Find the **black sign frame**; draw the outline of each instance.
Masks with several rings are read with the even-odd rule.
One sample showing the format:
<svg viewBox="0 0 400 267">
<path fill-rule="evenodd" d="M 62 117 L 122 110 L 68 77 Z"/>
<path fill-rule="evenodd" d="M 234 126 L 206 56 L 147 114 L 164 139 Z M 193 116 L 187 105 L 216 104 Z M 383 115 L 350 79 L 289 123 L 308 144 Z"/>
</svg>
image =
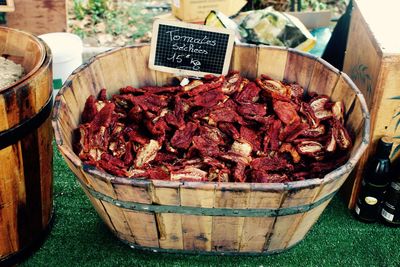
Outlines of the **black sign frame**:
<svg viewBox="0 0 400 267">
<path fill-rule="evenodd" d="M 172 73 L 178 76 L 189 76 L 202 77 L 208 74 L 217 75 L 223 75 L 228 74 L 235 36 L 235 31 L 223 28 L 216 28 L 202 25 L 185 23 L 179 21 L 165 20 L 158 19 L 154 22 L 153 27 L 149 64 L 149 68 L 160 71 Z"/>
</svg>

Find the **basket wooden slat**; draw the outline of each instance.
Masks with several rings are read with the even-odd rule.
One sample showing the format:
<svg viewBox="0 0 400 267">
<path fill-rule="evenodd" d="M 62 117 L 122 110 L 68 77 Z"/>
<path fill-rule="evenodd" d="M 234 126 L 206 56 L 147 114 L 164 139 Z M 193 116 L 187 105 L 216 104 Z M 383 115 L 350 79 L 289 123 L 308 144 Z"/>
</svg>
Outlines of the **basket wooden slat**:
<svg viewBox="0 0 400 267">
<path fill-rule="evenodd" d="M 257 70 L 258 52 L 257 48 L 254 46 L 249 45 L 249 46 L 238 49 L 234 47 L 232 55 L 231 63 L 230 68 L 232 70 L 238 70 L 243 77 L 246 77 L 250 79 L 254 79 L 257 78 Z"/>
<path fill-rule="evenodd" d="M 263 74 L 268 74 L 272 79 L 281 80 L 285 79 L 285 72 L 288 55 L 289 53 L 287 49 L 277 47 L 273 49 L 265 49 L 266 46 L 261 46 L 258 50 L 258 57 L 256 62 L 260 61 L 264 62 L 262 64 L 258 64 L 257 73 L 257 77 Z"/>
<path fill-rule="evenodd" d="M 185 250 L 198 250 L 211 251 L 212 231 L 212 216 L 186 215 L 182 215 L 182 221 L 183 243 Z M 192 182 L 181 184 L 180 189 L 181 205 L 184 206 L 206 208 L 213 208 L 215 200 L 215 184 L 207 184 Z"/>
<path fill-rule="evenodd" d="M 160 246 L 167 249 L 171 249 L 182 250 L 183 248 L 182 218 L 180 214 L 174 213 L 156 213 L 159 231 L 160 239 L 159 237 Z M 180 182 L 158 181 L 154 181 L 152 191 L 153 203 L 161 205 L 180 206 L 180 197 L 179 190 Z"/>
<path fill-rule="evenodd" d="M 84 101 L 75 97 L 83 90 L 96 94 L 105 86 L 111 95 L 117 93 L 122 86 L 164 85 L 174 80 L 173 75 L 147 70 L 149 48 L 145 46 L 138 46 L 111 51 L 96 57 L 76 71 L 69 79 L 57 98 L 53 121 L 57 144 L 71 169 L 77 176 L 83 187 L 99 214 L 110 228 L 120 239 L 134 247 L 154 249 L 158 251 L 177 251 L 215 253 L 273 253 L 285 250 L 301 241 L 320 215 L 338 189 L 346 179 L 368 143 L 369 117 L 365 102 L 357 89 L 345 75 L 337 71 L 326 63 L 309 55 L 289 49 L 259 46 L 237 46 L 234 50 L 231 67 L 252 78 L 258 76 L 262 73 L 274 78 L 296 81 L 306 89 L 329 95 L 335 100 L 343 99 L 349 128 L 355 138 L 355 144 L 348 162 L 323 178 L 282 184 L 247 184 L 152 181 L 122 178 L 103 173 L 89 166 L 83 166 L 80 160 L 72 151 L 72 131 L 79 124 L 79 113 L 83 110 Z M 115 80 L 119 76 L 126 76 L 121 80 Z"/>
<path fill-rule="evenodd" d="M 293 49 L 289 49 L 289 53 L 287 58 L 285 71 L 284 78 L 289 82 L 295 82 L 302 86 L 302 87 L 307 89 L 309 85 L 312 74 L 315 66 L 316 58 L 309 54 L 305 54 L 300 52 Z"/>
<path fill-rule="evenodd" d="M 220 217 L 217 216 L 213 217 L 212 240 L 212 248 L 218 251 L 239 251 L 245 218 L 246 217 Z M 219 188 L 220 190 L 215 190 L 215 208 L 233 208 L 244 209 L 248 207 L 251 185 L 249 184 L 233 184 L 228 186 L 223 186 Z M 228 236 L 227 233 L 231 233 Z"/>
<path fill-rule="evenodd" d="M 317 60 L 314 67 L 310 82 L 308 88 L 308 92 L 318 92 L 318 94 L 330 96 L 334 89 L 340 76 L 340 72 L 336 69 L 327 67 L 321 60 Z"/>
</svg>

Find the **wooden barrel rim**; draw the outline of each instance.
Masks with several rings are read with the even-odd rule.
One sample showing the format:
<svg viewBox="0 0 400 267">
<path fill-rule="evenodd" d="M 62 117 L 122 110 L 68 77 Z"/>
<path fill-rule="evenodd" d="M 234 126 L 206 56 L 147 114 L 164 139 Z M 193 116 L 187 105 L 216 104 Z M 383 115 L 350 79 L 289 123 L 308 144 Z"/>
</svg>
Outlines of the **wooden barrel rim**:
<svg viewBox="0 0 400 267">
<path fill-rule="evenodd" d="M 117 207 L 129 210 L 141 212 L 168 213 L 172 213 L 203 216 L 217 216 L 240 217 L 277 217 L 290 215 L 307 212 L 323 204 L 333 198 L 333 197 L 337 192 L 337 190 L 327 195 L 312 203 L 304 205 L 273 209 L 269 208 L 247 208 L 243 209 L 233 208 L 212 208 L 189 206 L 163 205 L 155 204 L 150 204 L 135 202 L 118 200 L 97 191 L 81 182 L 81 185 L 96 199 L 107 202 Z"/>
<path fill-rule="evenodd" d="M 7 255 L 5 258 L 0 258 L 0 266 L 12 266 L 20 262 L 27 257 L 33 252 L 40 248 L 40 247 L 46 239 L 48 236 L 54 224 L 55 219 L 55 215 L 54 206 L 51 212 L 50 218 L 45 227 L 31 242 L 27 244 L 16 252 L 12 254 Z"/>
<path fill-rule="evenodd" d="M 23 121 L 17 125 L 13 127 L 6 130 L 0 132 L 0 150 L 11 145 L 16 143 L 34 130 L 38 128 L 48 119 L 51 114 L 53 103 L 53 97 L 51 96 L 46 103 L 37 114 L 32 117 L 28 119 Z"/>
<path fill-rule="evenodd" d="M 18 34 L 24 35 L 33 40 L 37 43 L 39 48 L 41 52 L 41 57 L 38 64 L 28 73 L 26 74 L 20 79 L 6 87 L 2 88 L 0 88 L 0 93 L 1 93 L 22 83 L 26 83 L 26 80 L 30 79 L 35 72 L 42 66 L 45 59 L 47 50 L 45 46 L 44 42 L 34 35 L 27 32 L 15 29 L 0 26 L 0 31 L 11 32 L 20 33 Z"/>
<path fill-rule="evenodd" d="M 283 183 L 285 188 L 291 190 L 300 190 L 304 188 L 308 188 L 317 186 L 331 182 L 338 179 L 351 171 L 366 149 L 368 145 L 370 137 L 370 117 L 367 105 L 364 96 L 358 88 L 345 73 L 338 70 L 326 61 L 311 54 L 300 51 L 294 49 L 275 46 L 245 44 L 235 45 L 236 47 L 253 47 L 258 50 L 262 49 L 283 50 L 306 57 L 319 62 L 331 70 L 333 70 L 345 79 L 351 89 L 355 92 L 357 97 L 360 102 L 364 120 L 363 131 L 363 137 L 361 142 L 357 149 L 357 153 L 351 156 L 346 163 L 340 166 L 336 169 L 327 174 L 322 178 L 317 178 L 299 181 Z M 62 102 L 61 98 L 65 91 L 70 89 L 73 80 L 78 73 L 89 67 L 93 62 L 102 57 L 108 56 L 123 50 L 136 49 L 147 46 L 149 44 L 134 45 L 112 49 L 108 51 L 99 54 L 91 58 L 88 62 L 83 64 L 71 74 L 58 94 L 55 101 L 53 116 L 52 120 L 55 131 L 55 136 L 56 144 L 62 152 L 70 149 L 64 149 L 65 145 L 60 132 L 60 107 Z M 81 160 L 73 153 L 64 153 L 76 166 L 82 168 L 99 179 L 110 182 L 114 184 L 128 184 L 135 185 L 139 183 L 148 186 L 153 182 L 147 179 L 120 177 L 114 176 L 89 165 L 83 164 Z M 280 183 L 245 183 L 251 186 L 254 190 L 267 191 L 273 186 Z M 228 188 L 233 183 L 195 182 L 205 184 L 215 184 L 224 186 Z M 176 189 L 178 185 L 174 183 Z M 186 185 L 191 182 L 185 182 Z"/>
</svg>

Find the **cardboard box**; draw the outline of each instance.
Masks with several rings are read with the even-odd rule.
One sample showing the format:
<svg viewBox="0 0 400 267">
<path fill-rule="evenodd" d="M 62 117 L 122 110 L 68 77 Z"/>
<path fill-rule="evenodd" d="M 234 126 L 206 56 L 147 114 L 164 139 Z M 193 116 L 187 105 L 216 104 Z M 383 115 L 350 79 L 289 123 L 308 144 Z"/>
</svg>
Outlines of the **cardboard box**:
<svg viewBox="0 0 400 267">
<path fill-rule="evenodd" d="M 343 69 L 351 78 L 365 96 L 370 111 L 371 121 L 371 140 L 370 145 L 344 187 L 349 208 L 353 208 L 368 159 L 374 154 L 378 139 L 385 135 L 393 137 L 395 141 L 391 155 L 392 162 L 398 161 L 400 146 L 400 41 L 397 28 L 400 23 L 400 17 L 397 12 L 400 8 L 400 0 L 381 0 L 378 5 L 375 1 L 365 0 L 355 0 L 351 20 Z M 394 175 L 400 176 L 396 171 Z"/>
<path fill-rule="evenodd" d="M 239 12 L 245 5 L 248 2 L 244 0 L 172 0 L 172 14 L 178 18 L 186 22 L 203 22 L 208 14 L 213 10 L 217 10 L 228 16 L 231 16 Z"/>
</svg>

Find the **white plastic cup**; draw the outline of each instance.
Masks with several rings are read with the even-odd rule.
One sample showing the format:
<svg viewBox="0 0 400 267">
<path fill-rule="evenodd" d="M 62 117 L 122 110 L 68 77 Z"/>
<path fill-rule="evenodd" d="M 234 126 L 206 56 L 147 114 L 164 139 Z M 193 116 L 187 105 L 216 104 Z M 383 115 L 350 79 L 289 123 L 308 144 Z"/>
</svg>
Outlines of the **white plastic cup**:
<svg viewBox="0 0 400 267">
<path fill-rule="evenodd" d="M 52 33 L 44 34 L 39 36 L 49 47 L 52 53 L 53 59 L 53 83 L 54 93 L 56 94 L 71 73 L 78 67 L 82 64 L 83 43 L 80 37 L 74 34 L 62 32 L 56 32 Z"/>
</svg>

